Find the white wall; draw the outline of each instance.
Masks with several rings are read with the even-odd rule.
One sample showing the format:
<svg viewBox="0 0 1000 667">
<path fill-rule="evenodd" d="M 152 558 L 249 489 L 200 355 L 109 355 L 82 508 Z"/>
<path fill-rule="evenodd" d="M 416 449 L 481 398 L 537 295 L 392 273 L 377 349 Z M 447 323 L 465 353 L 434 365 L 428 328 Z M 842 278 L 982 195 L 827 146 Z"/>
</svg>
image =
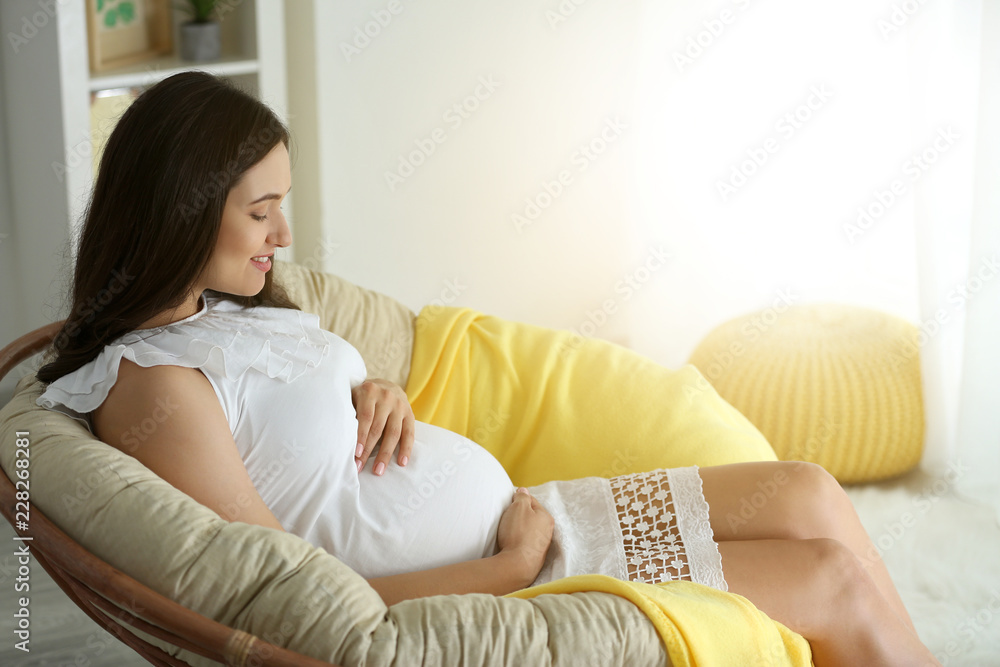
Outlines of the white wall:
<svg viewBox="0 0 1000 667">
<path fill-rule="evenodd" d="M 318 121 L 296 140 L 316 146 L 314 159 L 298 166 L 318 171 L 315 209 L 306 217 L 297 209 L 298 234 L 307 241 L 296 252 L 353 281 L 397 297 L 415 310 L 435 299 L 538 325 L 575 329 L 628 345 L 670 367 L 681 365 L 701 338 L 722 321 L 770 305 L 790 290 L 795 302 L 840 301 L 882 309 L 914 321 L 918 319 L 911 194 L 905 191 L 861 237 L 850 238 L 843 228 L 901 173 L 903 162 L 933 140 L 938 126 L 921 127 L 914 144 L 907 116 L 910 106 L 905 38 L 883 37 L 877 26 L 891 5 L 854 0 L 824 7 L 787 2 L 720 1 L 685 5 L 647 2 L 470 2 L 461 0 L 331 3 L 295 0 L 286 4 L 290 13 L 311 12 L 308 21 L 288 21 L 310 37 L 288 36 L 292 55 L 316 60 L 315 71 L 299 79 L 293 66 L 288 75 L 295 133 L 295 99 L 314 95 Z M 540 196 L 563 170 L 569 182 L 531 224 L 518 231 L 511 215 L 526 212 L 526 199 Z M 764 164 L 724 200 L 717 185 L 745 160 L 766 146 L 775 148 Z M 402 182 L 388 183 L 385 175 L 439 130 L 440 143 Z M 691 39 L 708 44 L 686 64 L 677 64 Z M 459 122 L 448 110 L 465 99 L 477 108 Z M 593 160 L 582 157 L 581 144 L 602 148 L 601 131 L 611 140 Z M 670 256 L 662 266 L 651 252 L 659 247 Z M 340 245 L 320 253 L 318 239 Z M 487 93 L 483 79 L 499 84 Z M 805 120 L 784 121 L 789 112 Z"/>
<path fill-rule="evenodd" d="M 634 76 L 631 45 L 637 18 L 634 10 L 597 5 L 568 32 L 553 34 L 540 11 L 492 3 L 401 3 L 402 11 L 349 63 L 339 46 L 387 4 L 367 3 L 315 3 L 316 90 L 321 121 L 318 138 L 322 160 L 320 220 L 328 240 L 340 244 L 326 261 L 327 269 L 402 300 L 415 310 L 436 298 L 504 316 L 553 326 L 576 324 L 598 296 L 611 291 L 630 255 L 626 187 L 635 142 L 626 129 L 583 173 L 573 158 L 579 146 L 599 135 L 607 122 L 625 114 Z M 573 180 L 533 224 L 519 232 L 510 218 L 565 169 Z M 393 190 L 384 173 L 398 170 L 399 159 L 438 136 L 433 153 Z M 297 95 L 312 93 L 313 81 L 300 81 L 292 67 L 289 83 L 294 132 Z M 626 342 L 626 320 L 620 316 L 602 330 L 602 335 Z M 300 210 L 296 211 L 299 234 L 307 234 Z M 307 41 L 289 37 L 290 49 Z M 293 14 L 299 2 L 287 4 Z"/>
<path fill-rule="evenodd" d="M 10 153 L 8 149 L 5 106 L 8 95 L 2 74 L 4 58 L 8 56 L 4 49 L 0 49 L 0 346 L 5 345 L 29 330 L 22 325 L 22 310 L 17 286 L 19 271 L 17 254 L 15 250 L 16 237 L 14 236 L 13 213 L 9 183 Z M 0 406 L 8 401 L 17 378 L 15 375 L 0 382 Z"/>
<path fill-rule="evenodd" d="M 15 273 L 3 284 L 4 299 L 17 304 L 17 314 L 7 326 L 19 335 L 58 319 L 65 306 L 66 295 L 71 281 L 68 213 L 71 202 L 56 166 L 67 164 L 65 151 L 67 130 L 72 124 L 64 122 L 60 87 L 67 89 L 69 94 L 84 94 L 86 61 L 64 58 L 64 50 L 59 48 L 60 35 L 69 12 L 57 12 L 54 20 L 32 0 L 0 2 L 0 32 L 3 36 L 3 107 L 6 132 L 4 153 L 8 170 L 5 181 L 9 190 L 7 223 L 12 227 L 10 241 L 15 259 L 6 269 Z M 12 36 L 20 35 L 25 41 L 15 42 Z"/>
</svg>

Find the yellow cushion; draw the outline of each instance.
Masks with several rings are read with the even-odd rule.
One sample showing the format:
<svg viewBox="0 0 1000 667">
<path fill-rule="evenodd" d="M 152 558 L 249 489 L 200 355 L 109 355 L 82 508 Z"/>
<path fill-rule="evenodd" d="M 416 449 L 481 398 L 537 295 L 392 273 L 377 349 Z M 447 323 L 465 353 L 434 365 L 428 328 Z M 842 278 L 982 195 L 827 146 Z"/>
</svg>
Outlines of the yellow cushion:
<svg viewBox="0 0 1000 667">
<path fill-rule="evenodd" d="M 713 330 L 697 347 L 688 361 L 700 369 L 722 397 L 743 413 L 766 436 L 781 460 L 804 460 L 820 464 L 843 483 L 871 481 L 899 475 L 919 464 L 923 448 L 924 422 L 917 327 L 904 320 L 872 309 L 840 304 L 817 304 L 768 309 L 734 319 Z"/>
<path fill-rule="evenodd" d="M 630 349 L 596 338 L 582 338 L 569 331 L 552 329 L 487 315 L 469 308 L 426 306 L 418 315 L 407 394 L 417 418 L 470 437 L 497 457 L 516 485 L 532 486 L 552 480 L 594 476 L 609 477 L 667 467 L 702 466 L 778 459 L 768 442 L 747 419 L 723 399 L 691 364 L 671 371 Z"/>
</svg>

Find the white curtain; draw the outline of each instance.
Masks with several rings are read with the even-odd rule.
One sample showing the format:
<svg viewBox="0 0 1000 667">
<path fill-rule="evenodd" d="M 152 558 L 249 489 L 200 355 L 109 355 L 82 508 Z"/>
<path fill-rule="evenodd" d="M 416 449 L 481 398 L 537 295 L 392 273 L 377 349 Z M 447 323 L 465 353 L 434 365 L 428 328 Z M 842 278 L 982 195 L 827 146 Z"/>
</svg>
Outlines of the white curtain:
<svg viewBox="0 0 1000 667">
<path fill-rule="evenodd" d="M 927 445 L 924 468 L 954 476 L 958 488 L 992 505 L 1000 513 L 1000 495 L 997 478 L 1000 471 L 1000 357 L 993 343 L 1000 339 L 1000 215 L 1000 135 L 997 120 L 1000 115 L 1000 8 L 995 1 L 956 0 L 919 5 L 920 18 L 905 30 L 910 87 L 910 130 L 915 140 L 930 128 L 947 126 L 956 143 L 963 146 L 954 163 L 914 185 L 914 219 L 922 336 L 921 357 L 927 413 Z"/>
<path fill-rule="evenodd" d="M 997 504 L 1000 465 L 1000 357 L 993 344 L 1000 339 L 1000 140 L 997 129 L 1000 64 L 998 3 L 849 0 L 832 4 L 737 1 L 705 6 L 644 2 L 636 111 L 640 144 L 635 195 L 640 244 L 658 240 L 677 249 L 691 285 L 689 301 L 682 304 L 675 281 L 652 284 L 632 312 L 632 346 L 664 358 L 670 314 L 697 308 L 714 311 L 706 321 L 719 321 L 789 295 L 800 302 L 841 301 L 886 310 L 919 324 L 927 422 L 924 469 L 936 474 L 956 470 L 959 486 Z"/>
</svg>

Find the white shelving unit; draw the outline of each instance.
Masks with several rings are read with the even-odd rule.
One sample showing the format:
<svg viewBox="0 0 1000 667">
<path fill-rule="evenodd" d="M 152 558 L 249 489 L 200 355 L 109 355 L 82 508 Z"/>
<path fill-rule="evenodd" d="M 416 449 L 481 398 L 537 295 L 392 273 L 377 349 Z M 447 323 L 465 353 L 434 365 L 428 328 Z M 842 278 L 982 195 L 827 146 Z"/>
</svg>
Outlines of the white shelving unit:
<svg viewBox="0 0 1000 667">
<path fill-rule="evenodd" d="M 270 105 L 284 121 L 288 123 L 284 15 L 284 0 L 245 0 L 231 3 L 222 17 L 222 59 L 213 63 L 193 63 L 179 60 L 179 26 L 187 16 L 173 9 L 173 55 L 91 75 L 89 68 L 86 4 L 83 0 L 52 3 L 48 14 L 36 0 L 4 0 L 0 5 L 0 34 L 27 35 L 25 42 L 4 54 L 3 71 L 8 99 L 4 100 L 11 170 L 10 183 L 18 259 L 22 275 L 32 276 L 20 286 L 25 326 L 38 326 L 57 317 L 68 274 L 62 267 L 75 256 L 75 241 L 94 179 L 90 129 L 90 101 L 92 92 L 108 89 L 149 86 L 170 75 L 188 69 L 202 69 L 231 79 Z"/>
</svg>

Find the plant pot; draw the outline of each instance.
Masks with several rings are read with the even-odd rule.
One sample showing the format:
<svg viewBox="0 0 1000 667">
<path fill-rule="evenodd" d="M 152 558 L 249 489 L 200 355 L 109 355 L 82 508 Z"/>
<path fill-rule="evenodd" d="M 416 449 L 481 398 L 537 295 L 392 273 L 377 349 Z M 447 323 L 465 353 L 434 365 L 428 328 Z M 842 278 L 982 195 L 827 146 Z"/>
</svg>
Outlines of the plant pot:
<svg viewBox="0 0 1000 667">
<path fill-rule="evenodd" d="M 188 61 L 211 61 L 219 59 L 221 51 L 220 24 L 215 21 L 207 22 L 186 22 L 180 26 L 180 54 L 182 59 Z"/>
</svg>

